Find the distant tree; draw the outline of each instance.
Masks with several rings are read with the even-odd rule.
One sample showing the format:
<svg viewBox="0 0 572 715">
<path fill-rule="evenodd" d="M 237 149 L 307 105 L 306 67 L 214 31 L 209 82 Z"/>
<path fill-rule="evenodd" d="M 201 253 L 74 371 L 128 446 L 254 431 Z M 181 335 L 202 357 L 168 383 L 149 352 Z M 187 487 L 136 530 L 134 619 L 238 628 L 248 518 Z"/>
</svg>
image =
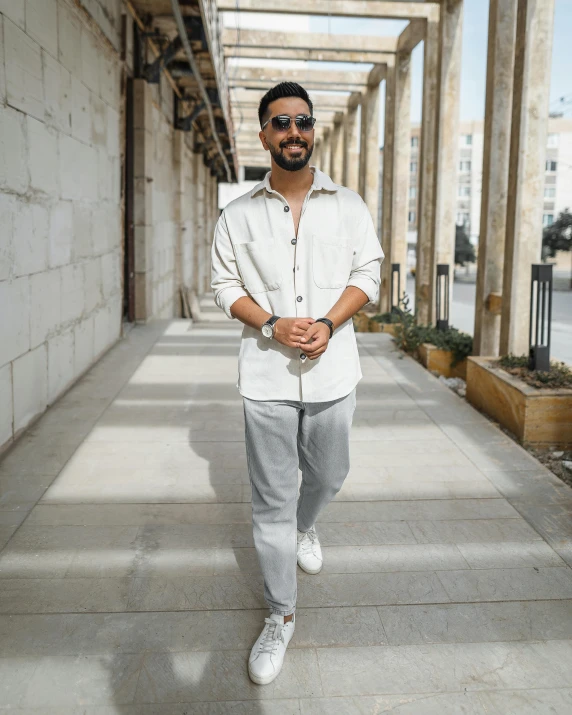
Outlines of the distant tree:
<svg viewBox="0 0 572 715">
<path fill-rule="evenodd" d="M 568 251 L 572 250 L 572 214 L 568 208 L 559 214 L 558 219 L 549 226 L 544 228 L 542 244 L 543 248 L 543 258 L 554 257 L 558 251 Z"/>
<path fill-rule="evenodd" d="M 456 224 L 455 249 L 455 265 L 465 266 L 466 263 L 474 263 L 476 259 L 474 248 L 468 236 L 463 225 Z"/>
</svg>

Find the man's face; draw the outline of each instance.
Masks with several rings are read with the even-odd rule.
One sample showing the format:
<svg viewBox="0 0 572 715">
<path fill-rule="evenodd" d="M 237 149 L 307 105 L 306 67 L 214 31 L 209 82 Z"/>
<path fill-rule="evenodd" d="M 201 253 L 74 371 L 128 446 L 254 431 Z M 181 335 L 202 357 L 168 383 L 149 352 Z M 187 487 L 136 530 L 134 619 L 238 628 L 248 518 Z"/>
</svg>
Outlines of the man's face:
<svg viewBox="0 0 572 715">
<path fill-rule="evenodd" d="M 272 117 L 279 115 L 287 115 L 291 117 L 290 128 L 285 131 L 276 131 L 272 126 L 272 122 L 268 123 L 259 135 L 264 148 L 270 152 L 274 160 L 279 167 L 288 171 L 298 171 L 307 165 L 313 152 L 314 140 L 314 130 L 307 132 L 301 132 L 296 125 L 294 118 L 300 114 L 310 114 L 309 108 L 305 101 L 297 97 L 289 97 L 276 100 L 269 105 L 268 110 L 263 122 Z"/>
</svg>

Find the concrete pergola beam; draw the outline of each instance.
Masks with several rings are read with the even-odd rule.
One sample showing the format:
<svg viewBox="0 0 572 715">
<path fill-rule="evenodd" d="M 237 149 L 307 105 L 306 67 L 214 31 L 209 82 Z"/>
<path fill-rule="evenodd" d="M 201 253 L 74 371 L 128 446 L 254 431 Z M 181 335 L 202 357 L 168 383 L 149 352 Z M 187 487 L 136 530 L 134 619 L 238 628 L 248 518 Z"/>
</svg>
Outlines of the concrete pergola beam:
<svg viewBox="0 0 572 715">
<path fill-rule="evenodd" d="M 240 30 L 238 44 L 236 31 L 227 28 L 222 32 L 222 43 L 225 48 L 238 46 L 242 49 L 249 48 L 278 48 L 304 50 L 334 50 L 341 53 L 358 51 L 365 52 L 374 52 L 395 53 L 397 49 L 397 37 L 334 35 L 323 33 L 305 33 L 277 32 L 253 30 Z"/>
<path fill-rule="evenodd" d="M 362 51 L 356 50 L 352 52 L 327 50 L 277 48 L 235 47 L 225 48 L 225 57 L 233 57 L 261 59 L 331 62 L 374 63 L 386 63 L 392 57 L 392 53 Z"/>
<path fill-rule="evenodd" d="M 325 94 L 313 94 L 312 100 L 316 108 L 324 109 L 341 110 L 345 108 L 350 94 L 345 95 L 339 94 Z M 250 107 L 257 107 L 263 94 L 260 90 L 247 89 L 241 89 L 235 88 L 231 94 L 231 101 L 233 106 Z"/>
<path fill-rule="evenodd" d="M 412 20 L 402 32 L 398 38 L 397 47 L 397 52 L 402 53 L 410 53 L 425 37 L 427 26 L 427 19 L 422 19 L 420 20 Z"/>
<path fill-rule="evenodd" d="M 353 91 L 357 88 L 365 87 L 367 83 L 368 73 L 353 71 L 324 71 L 301 69 L 262 68 L 252 67 L 233 67 L 229 71 L 229 86 L 238 88 L 243 87 L 270 87 L 282 81 L 292 81 L 297 82 L 304 86 L 323 87 L 327 89 L 336 88 L 348 91 Z"/>
<path fill-rule="evenodd" d="M 255 12 L 325 16 L 364 17 L 390 19 L 419 19 L 431 17 L 439 5 L 439 2 L 429 2 L 386 0 L 291 0 L 287 3 L 282 0 L 241 0 L 238 10 L 242 12 Z M 237 7 L 235 0 L 217 0 L 217 6 L 220 11 L 237 12 Z"/>
</svg>

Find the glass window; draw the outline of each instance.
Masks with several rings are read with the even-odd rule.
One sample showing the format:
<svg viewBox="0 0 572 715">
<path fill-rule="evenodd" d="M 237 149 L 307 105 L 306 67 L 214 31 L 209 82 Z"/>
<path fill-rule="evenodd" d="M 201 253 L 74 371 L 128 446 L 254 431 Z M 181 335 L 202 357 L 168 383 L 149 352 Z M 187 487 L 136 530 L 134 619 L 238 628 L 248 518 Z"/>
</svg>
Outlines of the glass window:
<svg viewBox="0 0 572 715">
<path fill-rule="evenodd" d="M 458 196 L 463 197 L 469 197 L 471 194 L 471 189 L 470 185 L 460 185 L 458 188 Z"/>
<path fill-rule="evenodd" d="M 544 192 L 544 197 L 547 198 L 555 198 L 556 194 L 556 189 L 553 187 L 545 187 Z"/>
<path fill-rule="evenodd" d="M 469 134 L 465 135 L 465 145 L 469 146 L 472 145 L 472 134 Z"/>
<path fill-rule="evenodd" d="M 557 171 L 557 162 L 552 160 L 547 160 L 546 163 L 546 171 L 553 172 Z"/>
<path fill-rule="evenodd" d="M 558 147 L 559 143 L 559 135 L 555 133 L 549 133 L 547 137 L 547 146 L 552 148 L 557 147 Z"/>
<path fill-rule="evenodd" d="M 410 172 L 412 173 L 416 173 L 417 171 L 418 166 L 417 162 L 411 162 L 410 165 Z"/>
<path fill-rule="evenodd" d="M 417 194 L 417 190 L 416 187 L 410 187 L 409 190 L 409 198 L 413 199 L 416 198 Z"/>
<path fill-rule="evenodd" d="M 460 161 L 459 166 L 459 170 L 462 172 L 469 172 L 471 169 L 471 161 Z"/>
<path fill-rule="evenodd" d="M 543 226 L 547 227 L 551 225 L 554 221 L 554 214 L 543 214 Z"/>
<path fill-rule="evenodd" d="M 418 147 L 419 143 L 419 137 L 415 136 L 414 136 L 412 137 L 411 138 L 411 147 Z"/>
<path fill-rule="evenodd" d="M 416 217 L 416 212 L 414 211 L 410 211 L 408 214 L 408 220 L 410 224 L 415 223 Z"/>
</svg>

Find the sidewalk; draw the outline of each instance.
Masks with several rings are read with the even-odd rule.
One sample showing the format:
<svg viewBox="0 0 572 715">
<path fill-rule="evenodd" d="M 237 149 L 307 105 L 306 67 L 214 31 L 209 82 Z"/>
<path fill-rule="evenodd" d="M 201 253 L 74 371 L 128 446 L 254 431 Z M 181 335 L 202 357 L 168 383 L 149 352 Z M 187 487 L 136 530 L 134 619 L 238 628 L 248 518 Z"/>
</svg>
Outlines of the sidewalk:
<svg viewBox="0 0 572 715">
<path fill-rule="evenodd" d="M 243 440 L 242 402 L 235 386 L 240 326 L 207 303 L 204 323 L 158 322 L 136 328 L 30 430 L 0 464 L 0 628 L 0 711 L 32 715 L 359 715 L 388 712 L 404 715 L 572 713 L 572 491 L 410 358 L 401 358 L 385 334 L 358 334 L 363 371 L 352 435 L 352 470 L 342 490 L 317 523 L 326 558 L 323 573 L 313 577 L 300 572 L 297 628 L 280 678 L 265 688 L 250 683 L 246 670 L 247 656 L 266 614 L 250 523 L 250 491 Z"/>
</svg>

